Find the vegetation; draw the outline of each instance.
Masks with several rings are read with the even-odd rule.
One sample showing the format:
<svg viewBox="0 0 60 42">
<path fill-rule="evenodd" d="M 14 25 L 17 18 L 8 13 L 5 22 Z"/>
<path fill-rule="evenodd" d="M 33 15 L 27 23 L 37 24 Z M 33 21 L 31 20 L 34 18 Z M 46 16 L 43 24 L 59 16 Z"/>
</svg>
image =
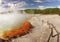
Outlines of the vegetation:
<svg viewBox="0 0 60 42">
<path fill-rule="evenodd" d="M 25 12 L 31 14 L 31 13 L 38 14 L 59 14 L 60 16 L 60 9 L 58 8 L 48 8 L 43 10 L 37 9 L 28 9 L 24 10 Z"/>
</svg>

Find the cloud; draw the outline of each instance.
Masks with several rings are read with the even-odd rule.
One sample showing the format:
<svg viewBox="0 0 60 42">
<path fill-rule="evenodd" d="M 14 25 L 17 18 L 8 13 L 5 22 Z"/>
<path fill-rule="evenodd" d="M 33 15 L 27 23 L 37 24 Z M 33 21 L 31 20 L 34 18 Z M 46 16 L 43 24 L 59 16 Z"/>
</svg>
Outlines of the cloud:
<svg viewBox="0 0 60 42">
<path fill-rule="evenodd" d="M 5 3 L 7 2 L 3 0 L 0 0 L 0 12 L 8 11 L 11 10 L 9 11 L 17 9 L 23 10 L 26 9 L 21 7 L 24 7 L 26 5 L 28 4 L 24 1 L 20 1 L 20 2 L 15 1 L 13 2 L 14 1 L 10 2 Z M 4 4 L 1 3 L 4 2 Z"/>
<path fill-rule="evenodd" d="M 59 6 L 56 7 L 60 8 L 60 4 Z"/>
<path fill-rule="evenodd" d="M 3 0 L 0 0 L 0 5 L 1 3 L 1 1 Z"/>
<path fill-rule="evenodd" d="M 21 8 L 22 7 L 26 5 L 27 5 L 27 3 L 23 1 L 22 1 L 18 3 L 17 2 L 17 7 Z"/>
<path fill-rule="evenodd" d="M 42 2 L 44 1 L 38 0 L 33 1 L 36 2 Z"/>
<path fill-rule="evenodd" d="M 39 9 L 45 9 L 45 6 L 38 6 Z"/>
<path fill-rule="evenodd" d="M 60 0 L 33 0 L 36 2 L 51 2 L 56 1 L 60 1 Z"/>
<path fill-rule="evenodd" d="M 3 9 L 12 9 L 13 10 L 14 9 L 21 8 L 26 5 L 28 4 L 24 1 L 23 1 L 16 3 L 17 4 L 11 3 L 11 2 L 0 5 L 0 10 Z"/>
<path fill-rule="evenodd" d="M 41 9 L 52 8 L 57 8 L 53 6 L 38 6 L 40 10 Z M 60 6 L 57 7 L 60 8 Z"/>
<path fill-rule="evenodd" d="M 14 10 L 19 9 L 23 10 L 20 8 L 24 7 L 26 4 L 27 6 L 26 2 L 22 1 L 20 2 L 15 4 L 13 3 L 8 3 L 8 6 L 10 6 L 9 10 Z M 23 9 L 24 9 L 25 8 L 23 8 Z"/>
<path fill-rule="evenodd" d="M 53 6 L 47 6 L 49 7 L 45 7 L 48 8 L 57 8 Z"/>
<path fill-rule="evenodd" d="M 38 7 L 42 9 L 44 9 L 45 8 L 45 6 L 57 6 L 58 3 L 56 1 L 60 1 L 60 0 L 3 0 L 3 2 L 4 4 L 2 4 L 4 6 L 3 8 L 6 8 L 6 7 L 14 9 L 14 8 L 17 9 L 17 8 L 34 8 L 35 7 L 35 8 L 38 8 Z M 2 2 L 2 0 L 0 0 L 0 4 Z M 6 3 L 7 5 L 5 5 Z M 56 3 L 56 4 L 55 3 Z M 55 4 L 55 5 L 54 4 Z M 41 5 L 41 6 L 40 5 Z M 9 6 L 9 7 L 8 7 Z"/>
</svg>

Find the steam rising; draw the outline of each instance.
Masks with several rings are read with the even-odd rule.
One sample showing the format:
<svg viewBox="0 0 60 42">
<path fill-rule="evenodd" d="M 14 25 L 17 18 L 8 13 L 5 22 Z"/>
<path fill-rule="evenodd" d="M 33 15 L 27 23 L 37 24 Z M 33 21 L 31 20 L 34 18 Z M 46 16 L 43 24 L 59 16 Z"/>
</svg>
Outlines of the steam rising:
<svg viewBox="0 0 60 42">
<path fill-rule="evenodd" d="M 34 15 L 30 14 L 32 15 L 24 14 L 20 14 L 22 13 L 18 14 L 17 12 L 14 12 L 10 13 L 0 14 L 0 33 L 1 31 L 0 35 L 2 38 L 2 33 L 8 31 L 9 31 L 16 28 L 16 29 L 24 24 L 24 21 L 26 21 Z"/>
</svg>

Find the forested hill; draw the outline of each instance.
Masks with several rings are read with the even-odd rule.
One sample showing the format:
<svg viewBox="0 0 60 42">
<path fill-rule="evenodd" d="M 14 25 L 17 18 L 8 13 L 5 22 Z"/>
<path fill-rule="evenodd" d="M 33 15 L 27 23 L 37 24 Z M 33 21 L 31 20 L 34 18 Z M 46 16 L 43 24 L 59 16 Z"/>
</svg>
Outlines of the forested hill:
<svg viewBox="0 0 60 42">
<path fill-rule="evenodd" d="M 29 9 L 23 10 L 27 13 L 31 13 L 38 14 L 59 14 L 60 16 L 60 9 L 58 8 L 48 8 L 43 10 L 39 9 Z"/>
</svg>

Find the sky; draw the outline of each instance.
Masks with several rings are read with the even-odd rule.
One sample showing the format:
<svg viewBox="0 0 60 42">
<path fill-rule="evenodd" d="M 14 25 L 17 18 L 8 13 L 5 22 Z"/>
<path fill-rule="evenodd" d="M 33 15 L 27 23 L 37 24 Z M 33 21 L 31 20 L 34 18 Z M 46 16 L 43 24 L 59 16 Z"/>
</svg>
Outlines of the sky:
<svg viewBox="0 0 60 42">
<path fill-rule="evenodd" d="M 51 8 L 56 8 L 56 7 L 60 8 L 60 0 L 0 0 L 0 11 L 2 8 L 7 9 L 11 8 L 11 9 L 15 8 L 20 9 L 18 8 L 26 9 L 26 8 L 30 9 L 30 8 L 34 9 L 38 9 Z"/>
</svg>

